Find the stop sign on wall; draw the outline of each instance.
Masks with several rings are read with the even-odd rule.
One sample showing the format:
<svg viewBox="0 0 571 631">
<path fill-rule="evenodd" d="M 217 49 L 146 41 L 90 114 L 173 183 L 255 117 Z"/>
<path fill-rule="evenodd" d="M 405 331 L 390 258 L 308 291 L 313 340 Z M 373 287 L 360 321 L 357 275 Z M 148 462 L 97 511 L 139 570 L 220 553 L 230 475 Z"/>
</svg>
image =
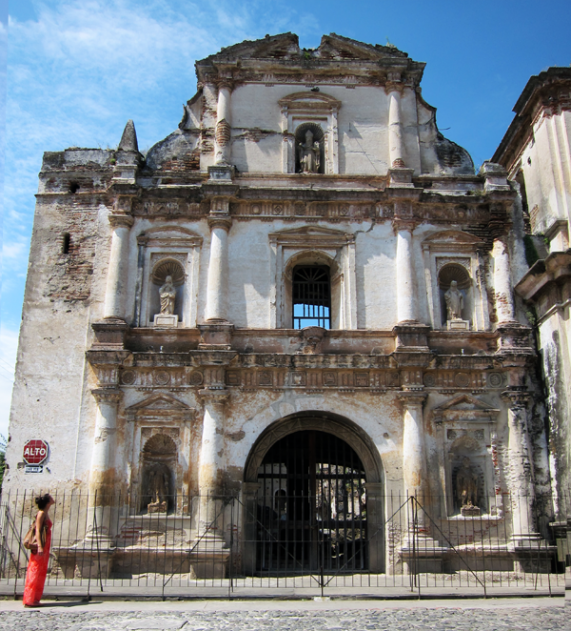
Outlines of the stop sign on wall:
<svg viewBox="0 0 571 631">
<path fill-rule="evenodd" d="M 31 440 L 24 445 L 23 458 L 26 463 L 30 465 L 40 465 L 47 459 L 49 451 L 48 443 L 39 439 Z"/>
</svg>

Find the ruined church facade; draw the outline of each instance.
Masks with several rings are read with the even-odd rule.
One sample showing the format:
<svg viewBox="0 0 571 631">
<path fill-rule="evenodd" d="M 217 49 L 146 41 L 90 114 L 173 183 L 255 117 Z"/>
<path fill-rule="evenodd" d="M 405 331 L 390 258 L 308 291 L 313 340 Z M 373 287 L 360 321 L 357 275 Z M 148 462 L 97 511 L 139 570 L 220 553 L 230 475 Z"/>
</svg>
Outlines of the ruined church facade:
<svg viewBox="0 0 571 631">
<path fill-rule="evenodd" d="M 109 551 L 116 546 L 122 519 L 159 513 L 189 517 L 188 541 L 201 537 L 216 521 L 219 498 L 237 497 L 244 509 L 233 526 L 249 546 L 267 524 L 292 519 L 313 524 L 318 520 L 366 521 L 370 538 L 365 569 L 388 573 L 406 564 L 411 532 L 387 532 L 389 498 L 420 497 L 431 521 L 421 511 L 414 528 L 434 560 L 450 551 L 431 524 L 461 524 L 477 518 L 492 532 L 505 534 L 499 554 L 517 563 L 532 549 L 549 550 L 538 514 L 551 520 L 549 459 L 537 381 L 532 330 L 512 289 L 527 271 L 522 241 L 524 227 L 517 195 L 504 167 L 487 161 L 476 174 L 469 153 L 439 133 L 434 108 L 423 100 L 420 85 L 424 66 L 395 48 L 363 44 L 334 34 L 323 37 L 317 50 L 300 50 L 296 35 L 285 34 L 229 47 L 196 63 L 198 91 L 186 105 L 180 126 L 143 156 L 138 149 L 134 125 L 129 121 L 117 150 L 72 149 L 45 154 L 40 177 L 14 392 L 4 488 L 83 489 L 98 507 L 125 497 L 125 506 L 103 527 Z M 21 452 L 29 439 L 43 439 L 51 447 L 41 474 L 27 475 Z M 221 551 L 229 546 L 229 532 L 212 530 L 209 541 Z M 242 572 L 256 572 L 256 547 L 242 557 Z"/>
</svg>

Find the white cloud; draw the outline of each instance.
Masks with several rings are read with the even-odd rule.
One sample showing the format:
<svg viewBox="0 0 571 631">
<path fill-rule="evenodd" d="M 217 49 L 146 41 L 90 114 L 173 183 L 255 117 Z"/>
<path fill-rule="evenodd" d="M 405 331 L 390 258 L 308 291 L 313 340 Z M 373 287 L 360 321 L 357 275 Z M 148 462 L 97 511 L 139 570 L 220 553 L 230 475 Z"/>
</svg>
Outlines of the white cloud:
<svg viewBox="0 0 571 631">
<path fill-rule="evenodd" d="M 29 240 L 32 226 L 37 179 L 43 151 L 58 151 L 70 146 L 96 147 L 116 146 L 126 121 L 131 117 L 135 122 L 141 147 L 150 147 L 176 128 L 182 113 L 182 105 L 195 91 L 194 61 L 244 39 L 255 39 L 271 33 L 294 29 L 297 24 L 318 26 L 316 18 L 304 19 L 282 0 L 266 3 L 256 0 L 241 4 L 236 2 L 178 2 L 174 0 L 85 0 L 41 0 L 34 3 L 35 18 L 23 21 L 10 18 L 7 115 L 7 140 L 4 233 L 5 250 L 4 277 L 10 279 L 2 287 L 2 319 L 12 327 L 19 323 Z"/>
<path fill-rule="evenodd" d="M 18 339 L 18 331 L 7 329 L 2 327 L 0 330 L 0 433 L 7 437 L 8 433 L 8 426 L 10 410 L 10 404 L 12 392 L 13 378 L 16 360 Z"/>
</svg>

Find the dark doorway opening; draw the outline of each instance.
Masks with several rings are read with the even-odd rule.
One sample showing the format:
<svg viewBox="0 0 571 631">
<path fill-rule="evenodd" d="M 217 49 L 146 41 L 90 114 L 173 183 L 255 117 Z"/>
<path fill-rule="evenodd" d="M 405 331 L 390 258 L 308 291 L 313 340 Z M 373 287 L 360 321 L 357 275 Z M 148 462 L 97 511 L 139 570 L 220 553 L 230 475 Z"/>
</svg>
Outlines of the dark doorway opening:
<svg viewBox="0 0 571 631">
<path fill-rule="evenodd" d="M 367 527 L 367 516 L 364 467 L 354 450 L 346 443 L 333 434 L 312 430 L 306 430 L 289 434 L 271 447 L 258 470 L 258 515 L 256 568 L 259 573 L 301 573 L 309 571 L 357 572 L 368 570 Z"/>
</svg>

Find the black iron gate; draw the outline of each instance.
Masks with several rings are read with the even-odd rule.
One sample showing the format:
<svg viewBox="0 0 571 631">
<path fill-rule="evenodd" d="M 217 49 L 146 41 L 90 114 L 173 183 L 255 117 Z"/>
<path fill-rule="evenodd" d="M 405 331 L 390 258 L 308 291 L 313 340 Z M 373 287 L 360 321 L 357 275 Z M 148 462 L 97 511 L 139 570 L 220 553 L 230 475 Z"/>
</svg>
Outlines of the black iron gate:
<svg viewBox="0 0 571 631">
<path fill-rule="evenodd" d="M 367 537 L 367 517 L 364 468 L 358 456 L 352 448 L 333 434 L 311 430 L 292 433 L 276 443 L 267 453 L 258 472 L 259 491 L 257 509 L 258 526 L 256 568 L 259 573 L 301 573 L 311 571 L 357 572 L 368 570 Z"/>
</svg>

